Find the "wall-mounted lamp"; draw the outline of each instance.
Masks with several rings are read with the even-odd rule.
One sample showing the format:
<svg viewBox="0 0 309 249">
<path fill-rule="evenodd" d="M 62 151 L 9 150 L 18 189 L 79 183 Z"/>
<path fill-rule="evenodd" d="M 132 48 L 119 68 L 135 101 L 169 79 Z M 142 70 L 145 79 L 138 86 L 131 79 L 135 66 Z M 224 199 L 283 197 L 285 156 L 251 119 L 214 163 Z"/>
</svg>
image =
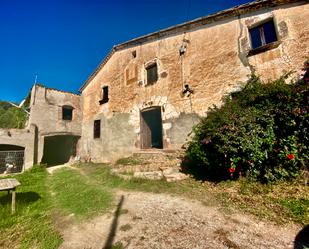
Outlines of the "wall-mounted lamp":
<svg viewBox="0 0 309 249">
<path fill-rule="evenodd" d="M 194 91 L 190 88 L 189 84 L 185 84 L 184 89 L 182 92 L 182 93 L 184 96 L 187 92 L 188 94 L 188 96 L 191 96 L 189 95 L 194 93 Z"/>
</svg>

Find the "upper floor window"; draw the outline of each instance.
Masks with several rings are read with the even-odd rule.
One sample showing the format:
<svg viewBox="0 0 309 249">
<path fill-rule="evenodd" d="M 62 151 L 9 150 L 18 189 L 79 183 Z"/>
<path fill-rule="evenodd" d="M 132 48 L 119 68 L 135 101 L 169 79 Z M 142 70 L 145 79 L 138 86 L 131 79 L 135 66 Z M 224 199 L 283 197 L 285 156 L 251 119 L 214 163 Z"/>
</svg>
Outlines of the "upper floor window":
<svg viewBox="0 0 309 249">
<path fill-rule="evenodd" d="M 109 100 L 109 91 L 108 86 L 104 86 L 102 89 L 102 99 L 98 102 L 101 104 L 107 103 Z"/>
<path fill-rule="evenodd" d="M 100 138 L 101 132 L 101 120 L 95 120 L 94 123 L 93 131 L 94 137 L 95 138 Z"/>
<path fill-rule="evenodd" d="M 155 83 L 158 79 L 158 70 L 157 63 L 154 63 L 152 64 L 147 67 L 146 66 L 147 81 L 146 85 L 151 85 Z"/>
<path fill-rule="evenodd" d="M 63 106 L 62 109 L 62 118 L 63 120 L 67 120 L 71 121 L 73 118 L 73 107 L 71 106 Z"/>
<path fill-rule="evenodd" d="M 278 40 L 274 23 L 274 21 L 272 19 L 252 28 L 249 28 L 249 31 L 251 39 L 251 45 L 252 49 L 255 49 L 266 45 L 274 42 Z"/>
</svg>

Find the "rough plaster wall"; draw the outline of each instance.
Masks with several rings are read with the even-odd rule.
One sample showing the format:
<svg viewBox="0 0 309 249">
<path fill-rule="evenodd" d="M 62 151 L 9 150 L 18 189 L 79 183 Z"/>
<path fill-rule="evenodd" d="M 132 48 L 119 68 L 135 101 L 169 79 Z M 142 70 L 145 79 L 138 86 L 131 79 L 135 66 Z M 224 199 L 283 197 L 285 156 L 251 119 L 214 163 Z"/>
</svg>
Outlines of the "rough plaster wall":
<svg viewBox="0 0 309 249">
<path fill-rule="evenodd" d="M 20 146 L 25 148 L 25 155 L 24 153 L 25 158 L 24 161 L 25 169 L 31 168 L 35 162 L 34 160 L 35 154 L 35 126 L 30 126 L 29 129 L 0 129 L 0 144 L 13 145 L 15 145 Z"/>
<path fill-rule="evenodd" d="M 188 114 L 193 113 L 197 116 L 205 116 L 209 107 L 221 105 L 223 96 L 240 88 L 247 79 L 251 72 L 250 65 L 255 67 L 257 73 L 264 79 L 280 77 L 283 72 L 291 69 L 296 70 L 298 74 L 308 53 L 308 21 L 309 17 L 308 4 L 299 6 L 295 4 L 261 11 L 212 23 L 184 34 L 175 35 L 115 52 L 82 93 L 83 105 L 83 134 L 89 141 L 93 138 L 88 134 L 93 128 L 93 120 L 100 115 L 108 120 L 118 113 L 131 113 L 128 122 L 122 126 L 132 128 L 135 134 L 134 143 L 136 149 L 139 145 L 140 122 L 139 114 L 142 109 L 153 106 L 162 106 L 162 112 L 165 146 L 169 148 L 181 144 L 181 138 L 189 125 L 180 114 Z M 278 28 L 280 44 L 277 48 L 249 57 L 247 55 L 250 48 L 250 40 L 247 26 L 265 19 L 273 15 Z M 151 86 L 145 86 L 145 64 L 157 60 L 159 77 L 157 83 Z M 101 97 L 101 87 L 109 85 L 110 99 L 107 104 L 99 105 Z M 190 97 L 181 95 L 183 88 L 183 83 L 187 83 L 195 91 Z M 103 146 L 106 151 L 113 152 L 113 148 L 104 143 L 97 141 L 95 147 Z M 185 55 L 181 58 L 179 54 L 179 47 L 185 43 L 187 47 Z M 127 69 L 136 69 L 136 72 L 127 73 Z M 136 59 L 132 55 L 132 51 L 136 51 Z M 184 126 L 183 131 L 180 126 Z"/>
<path fill-rule="evenodd" d="M 33 124 L 37 125 L 39 133 L 38 142 L 38 162 L 42 162 L 41 161 L 43 155 L 44 143 L 44 136 L 49 135 L 71 135 L 80 136 L 81 132 L 82 116 L 81 97 L 77 95 L 46 88 L 38 85 L 35 85 L 32 90 L 31 99 L 31 106 L 30 104 L 31 111 L 29 119 L 29 124 Z M 62 106 L 66 105 L 73 107 L 73 121 L 62 120 Z"/>
<path fill-rule="evenodd" d="M 95 119 L 101 119 L 101 137 L 97 139 L 93 139 L 93 121 L 90 120 L 83 123 L 83 135 L 80 142 L 81 150 L 81 154 L 82 158 L 86 160 L 90 160 L 94 162 L 103 162 L 112 161 L 122 156 L 128 156 L 132 153 L 136 136 L 134 132 L 134 128 L 129 125 L 129 118 L 130 114 L 124 113 L 121 114 L 117 114 L 107 119 L 104 115 L 100 114 L 95 117 Z"/>
<path fill-rule="evenodd" d="M 29 123 L 37 125 L 40 133 L 40 135 L 47 135 L 55 133 L 69 133 L 77 135 L 81 135 L 81 126 L 82 116 L 80 100 L 80 96 L 68 93 L 57 91 L 36 85 L 32 93 L 30 120 Z M 66 105 L 72 106 L 74 108 L 73 113 L 73 121 L 62 120 L 62 106 Z"/>
<path fill-rule="evenodd" d="M 192 127 L 197 124 L 200 120 L 199 116 L 195 114 L 189 114 L 181 113 L 178 119 L 167 120 L 171 123 L 170 128 L 171 129 L 166 129 L 167 135 L 167 136 L 171 138 L 171 144 L 177 148 L 184 144 L 186 142 L 192 131 Z"/>
</svg>

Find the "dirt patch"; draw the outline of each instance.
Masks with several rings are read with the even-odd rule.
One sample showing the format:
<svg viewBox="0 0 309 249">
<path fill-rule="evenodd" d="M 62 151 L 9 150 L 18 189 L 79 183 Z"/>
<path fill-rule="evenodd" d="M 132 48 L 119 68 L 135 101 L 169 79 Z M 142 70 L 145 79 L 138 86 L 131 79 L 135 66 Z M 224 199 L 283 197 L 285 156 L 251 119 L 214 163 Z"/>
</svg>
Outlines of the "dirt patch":
<svg viewBox="0 0 309 249">
<path fill-rule="evenodd" d="M 87 222 L 80 224 L 73 224 L 69 226 L 64 226 L 60 231 L 63 236 L 64 242 L 60 248 L 65 249 L 71 248 L 78 249 L 97 249 L 111 248 L 111 245 L 122 244 L 124 248 L 134 249 L 151 248 L 162 249 L 168 248 L 172 249 L 187 248 L 193 248 L 197 249 L 212 248 L 218 249 L 223 248 L 233 248 L 237 249 L 246 248 L 266 248 L 293 248 L 293 242 L 296 234 L 300 227 L 290 224 L 283 226 L 276 225 L 272 223 L 258 221 L 255 217 L 238 213 L 224 213 L 216 207 L 208 207 L 201 204 L 200 202 L 164 194 L 156 194 L 136 192 L 119 192 L 117 195 L 116 211 L 104 215 Z M 123 229 L 124 226 L 131 229 Z"/>
</svg>

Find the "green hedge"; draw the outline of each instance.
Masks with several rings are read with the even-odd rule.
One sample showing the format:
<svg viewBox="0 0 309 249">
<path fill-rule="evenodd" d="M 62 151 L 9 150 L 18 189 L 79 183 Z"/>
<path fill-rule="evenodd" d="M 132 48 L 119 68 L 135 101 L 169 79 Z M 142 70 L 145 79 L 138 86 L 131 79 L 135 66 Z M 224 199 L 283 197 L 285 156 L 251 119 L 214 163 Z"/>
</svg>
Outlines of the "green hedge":
<svg viewBox="0 0 309 249">
<path fill-rule="evenodd" d="M 223 106 L 211 108 L 206 116 L 194 129 L 195 135 L 186 152 L 187 169 L 199 177 L 205 177 L 219 180 L 231 178 L 236 178 L 240 175 L 264 182 L 270 182 L 278 180 L 287 180 L 297 177 L 302 169 L 308 169 L 309 141 L 308 92 L 308 84 L 303 80 L 296 83 L 286 84 L 284 77 L 264 85 L 257 76 L 253 75 L 242 90 L 231 95 L 226 98 Z"/>
</svg>

